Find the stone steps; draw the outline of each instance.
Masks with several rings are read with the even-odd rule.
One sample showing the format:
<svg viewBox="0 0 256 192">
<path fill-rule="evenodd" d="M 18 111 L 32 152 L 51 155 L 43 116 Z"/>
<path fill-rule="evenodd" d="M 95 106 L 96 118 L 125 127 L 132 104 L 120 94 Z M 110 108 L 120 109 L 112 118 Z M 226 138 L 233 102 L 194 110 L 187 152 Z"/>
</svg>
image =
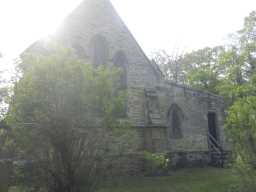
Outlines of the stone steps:
<svg viewBox="0 0 256 192">
<path fill-rule="evenodd" d="M 209 148 L 210 158 L 211 160 L 210 165 L 217 167 L 221 167 L 222 168 L 227 164 L 230 159 L 230 156 L 231 152 L 227 151 L 224 150 L 222 146 L 216 138 L 209 133 L 208 134 L 208 140 Z"/>
<path fill-rule="evenodd" d="M 218 152 L 214 151 L 210 151 L 211 160 L 210 165 L 214 166 L 215 167 L 222 167 L 222 168 L 226 165 L 227 165 L 228 162 L 230 162 L 231 152 L 227 151 Z"/>
</svg>

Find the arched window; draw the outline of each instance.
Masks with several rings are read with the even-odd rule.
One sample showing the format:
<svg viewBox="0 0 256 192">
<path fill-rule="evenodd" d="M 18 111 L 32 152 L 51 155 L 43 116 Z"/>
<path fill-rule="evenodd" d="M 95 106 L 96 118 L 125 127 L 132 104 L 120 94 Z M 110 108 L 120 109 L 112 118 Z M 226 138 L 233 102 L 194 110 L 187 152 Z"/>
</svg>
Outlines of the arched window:
<svg viewBox="0 0 256 192">
<path fill-rule="evenodd" d="M 74 43 L 72 46 L 75 51 L 75 52 L 79 57 L 80 58 L 86 58 L 86 54 L 84 48 L 80 45 L 78 43 Z"/>
<path fill-rule="evenodd" d="M 126 89 L 127 87 L 127 65 L 128 61 L 126 56 L 124 52 L 123 51 L 119 51 L 114 55 L 113 60 L 113 62 L 114 66 L 120 69 L 121 71 L 120 81 L 118 82 L 120 82 L 120 86 L 122 89 Z"/>
<path fill-rule="evenodd" d="M 113 64 L 113 66 L 119 69 L 121 74 L 117 80 L 118 84 L 118 86 L 116 90 L 117 92 L 121 90 L 126 90 L 127 88 L 127 67 L 128 61 L 126 56 L 124 52 L 123 51 L 120 51 L 116 52 L 112 60 Z M 118 116 L 122 118 L 127 116 L 127 100 L 126 100 L 121 107 L 121 111 L 119 112 Z"/>
<path fill-rule="evenodd" d="M 168 112 L 168 121 L 169 137 L 172 138 L 176 139 L 181 138 L 183 137 L 182 130 L 182 125 L 184 118 L 183 112 L 177 104 L 172 104 Z"/>
<path fill-rule="evenodd" d="M 97 66 L 106 64 L 108 60 L 109 52 L 109 46 L 107 41 L 103 36 L 99 35 L 95 35 L 92 39 L 90 44 L 91 48 L 91 56 L 93 65 Z"/>
</svg>

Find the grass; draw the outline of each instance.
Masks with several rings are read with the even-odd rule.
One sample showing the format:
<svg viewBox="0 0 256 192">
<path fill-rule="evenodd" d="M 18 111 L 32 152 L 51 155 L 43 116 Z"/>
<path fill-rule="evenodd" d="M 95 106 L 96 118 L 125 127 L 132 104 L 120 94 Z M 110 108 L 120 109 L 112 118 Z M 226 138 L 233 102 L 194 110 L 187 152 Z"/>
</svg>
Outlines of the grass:
<svg viewBox="0 0 256 192">
<path fill-rule="evenodd" d="M 98 191 L 100 192 L 217 192 L 225 192 L 229 191 L 230 186 L 235 184 L 238 179 L 234 176 L 235 174 L 229 169 L 205 168 L 200 169 L 186 169 L 172 172 L 174 173 L 170 176 L 162 177 L 138 177 L 122 178 L 117 181 L 106 184 Z"/>
<path fill-rule="evenodd" d="M 118 180 L 106 182 L 97 192 L 231 192 L 230 187 L 235 185 L 239 181 L 231 169 L 205 168 L 196 168 L 191 169 L 186 169 L 175 171 L 169 176 L 161 177 L 133 177 L 119 178 Z M 10 192 L 22 192 L 14 188 Z"/>
</svg>

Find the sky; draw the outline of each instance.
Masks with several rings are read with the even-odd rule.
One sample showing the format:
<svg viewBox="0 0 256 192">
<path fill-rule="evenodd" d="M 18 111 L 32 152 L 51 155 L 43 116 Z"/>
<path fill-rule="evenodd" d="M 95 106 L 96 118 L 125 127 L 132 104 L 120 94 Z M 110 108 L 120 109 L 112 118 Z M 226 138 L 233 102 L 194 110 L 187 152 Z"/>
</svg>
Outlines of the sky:
<svg viewBox="0 0 256 192">
<path fill-rule="evenodd" d="M 251 11 L 256 10 L 256 0 L 111 0 L 114 6 L 147 55 L 155 51 L 163 49 L 170 53 L 177 51 L 181 52 L 193 50 L 209 46 L 213 46 L 223 44 L 227 39 L 227 35 L 238 30 L 242 27 L 244 17 L 248 15 Z M 0 51 L 4 57 L 0 59 L 0 63 L 9 63 L 15 58 L 27 47 L 35 41 L 54 32 L 64 19 L 82 0 L 0 0 Z"/>
</svg>

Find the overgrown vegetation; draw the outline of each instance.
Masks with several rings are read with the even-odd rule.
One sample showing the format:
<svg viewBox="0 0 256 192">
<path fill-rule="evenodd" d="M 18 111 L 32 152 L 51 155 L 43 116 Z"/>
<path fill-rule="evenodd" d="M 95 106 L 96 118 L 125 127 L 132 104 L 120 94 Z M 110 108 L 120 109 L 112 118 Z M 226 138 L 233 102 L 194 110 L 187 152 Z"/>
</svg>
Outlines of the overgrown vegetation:
<svg viewBox="0 0 256 192">
<path fill-rule="evenodd" d="M 164 73 L 169 79 L 178 83 L 186 84 L 194 88 L 222 95 L 225 99 L 227 106 L 226 129 L 227 134 L 231 140 L 234 152 L 235 166 L 240 172 L 240 177 L 244 182 L 241 191 L 256 191 L 255 183 L 256 141 L 256 54 L 256 11 L 252 11 L 245 19 L 243 28 L 237 32 L 233 34 L 229 44 L 212 48 L 206 48 L 189 53 L 175 58 L 174 60 L 170 57 L 162 54 L 163 59 L 156 58 L 160 67 L 165 70 Z"/>
<path fill-rule="evenodd" d="M 256 164 L 256 108 L 256 96 L 250 96 L 248 97 L 240 98 L 231 106 L 228 113 L 228 117 L 226 122 L 226 126 L 228 135 L 232 140 L 233 146 L 233 151 L 235 158 L 235 165 L 238 169 L 242 182 L 243 180 L 242 187 L 242 191 L 251 192 L 255 191 L 256 187 L 255 180 L 256 182 L 256 174 L 255 170 Z"/>
<path fill-rule="evenodd" d="M 16 166 L 16 183 L 18 190 L 32 191 L 65 192 L 96 191 L 101 182 L 103 177 L 121 174 L 120 171 L 126 171 L 123 167 L 130 160 L 128 156 L 136 151 L 138 143 L 136 133 L 119 114 L 124 114 L 126 93 L 118 84 L 120 71 L 114 68 L 110 69 L 103 67 L 94 68 L 90 65 L 74 58 L 68 49 L 53 45 L 47 55 L 24 55 L 19 66 L 20 78 L 15 84 L 7 116 L 4 108 L 0 108 L 0 120 L 4 119 L 0 124 L 0 153 L 15 154 L 15 158 L 19 160 Z M 256 188 L 255 184 L 256 148 L 256 12 L 254 11 L 246 18 L 242 29 L 233 34 L 229 44 L 212 48 L 207 47 L 184 55 L 169 56 L 166 52 L 157 53 L 154 57 L 154 61 L 160 66 L 166 78 L 180 84 L 185 84 L 194 88 L 222 95 L 227 103 L 226 131 L 233 145 L 235 167 L 238 172 L 231 172 L 227 170 L 198 170 L 175 172 L 174 176 L 158 178 L 131 178 L 121 185 L 112 185 L 105 182 L 100 191 L 174 191 L 197 191 L 216 191 L 216 185 L 219 191 L 255 192 Z M 162 175 L 166 168 L 167 160 L 162 154 L 144 153 L 146 175 Z M 8 96 L 8 90 L 0 86 L 0 105 L 3 106 L 4 97 Z M 234 176 L 238 173 L 239 179 Z"/>
<path fill-rule="evenodd" d="M 168 167 L 170 163 L 169 161 L 170 161 L 166 156 L 166 154 L 160 154 L 152 153 L 145 151 L 143 155 L 143 157 L 144 163 L 143 161 L 144 169 L 144 174 L 147 176 L 159 176 L 167 174 L 168 170 Z"/>
<path fill-rule="evenodd" d="M 5 120 L 11 128 L 10 132 L 16 152 L 16 159 L 23 163 L 16 164 L 17 185 L 27 191 L 70 192 L 80 192 L 82 187 L 85 191 L 91 192 L 95 191 L 102 178 L 107 173 L 115 173 L 111 170 L 121 171 L 122 167 L 116 167 L 116 162 L 122 161 L 125 155 L 132 153 L 137 149 L 137 139 L 136 131 L 129 127 L 128 123 L 118 118 L 118 114 L 123 112 L 125 104 L 125 91 L 120 88 L 117 81 L 120 71 L 117 69 L 109 69 L 102 67 L 95 68 L 74 58 L 70 51 L 58 45 L 51 45 L 51 53 L 44 55 L 26 55 L 23 57 L 19 67 L 21 75 L 20 80 L 15 84 L 13 97 L 10 104 L 8 114 Z"/>
<path fill-rule="evenodd" d="M 166 78 L 179 84 L 184 84 L 194 88 L 218 94 L 224 96 L 230 105 L 238 97 L 254 94 L 255 90 L 255 87 L 253 83 L 255 83 L 256 49 L 256 11 L 252 11 L 249 16 L 245 18 L 244 27 L 240 30 L 232 35 L 228 44 L 215 47 L 212 48 L 208 47 L 181 55 L 169 54 L 164 51 L 161 51 L 153 55 L 153 59 L 161 68 Z"/>
</svg>

